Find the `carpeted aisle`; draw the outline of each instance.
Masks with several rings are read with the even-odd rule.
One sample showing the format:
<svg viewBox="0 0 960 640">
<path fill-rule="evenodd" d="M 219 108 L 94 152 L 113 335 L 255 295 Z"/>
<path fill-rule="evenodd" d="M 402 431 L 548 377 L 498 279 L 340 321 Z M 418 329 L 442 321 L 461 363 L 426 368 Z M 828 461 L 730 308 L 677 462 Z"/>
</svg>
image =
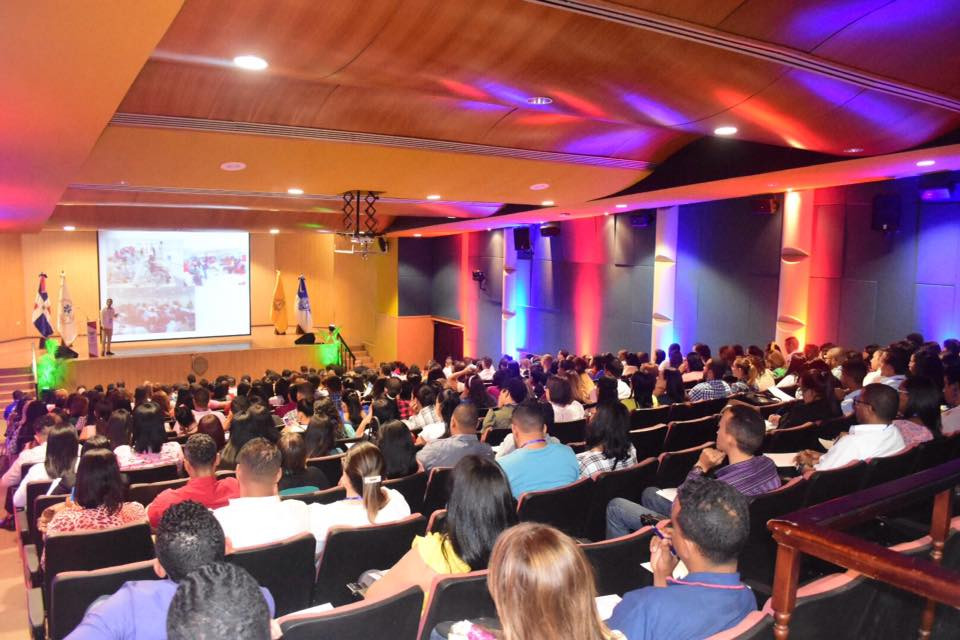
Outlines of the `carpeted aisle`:
<svg viewBox="0 0 960 640">
<path fill-rule="evenodd" d="M 26 607 L 26 595 L 16 539 L 16 533 L 0 529 L 0 640 L 25 640 L 29 638 Z"/>
</svg>

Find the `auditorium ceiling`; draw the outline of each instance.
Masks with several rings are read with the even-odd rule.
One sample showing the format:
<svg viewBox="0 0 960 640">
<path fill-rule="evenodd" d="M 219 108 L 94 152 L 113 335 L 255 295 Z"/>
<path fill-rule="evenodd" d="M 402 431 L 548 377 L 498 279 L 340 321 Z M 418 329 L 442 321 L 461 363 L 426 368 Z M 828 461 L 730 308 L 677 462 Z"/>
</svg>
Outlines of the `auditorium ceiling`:
<svg viewBox="0 0 960 640">
<path fill-rule="evenodd" d="M 740 195 L 808 186 L 890 177 L 891 155 L 929 144 L 960 129 L 960 4 L 955 0 L 485 0 L 335 0 L 186 0 L 158 2 L 155 9 L 121 10 L 117 1 L 105 21 L 96 2 L 62 26 L 60 16 L 26 20 L 24 8 L 0 23 L 4 41 L 15 35 L 21 44 L 44 34 L 60 61 L 59 75 L 15 86 L 48 122 L 47 144 L 31 150 L 30 165 L 20 173 L 47 174 L 44 194 L 24 214 L 3 214 L 7 229 L 35 229 L 42 226 L 282 229 L 336 229 L 340 223 L 338 194 L 349 189 L 381 191 L 381 230 L 423 226 L 435 233 L 505 225 L 523 209 L 548 207 L 525 216 L 600 215 L 613 194 L 634 190 L 678 153 L 723 127 L 737 127 L 730 148 L 731 164 L 742 150 L 787 149 L 797 160 L 770 168 L 778 177 L 737 176 L 722 189 L 708 181 L 645 192 L 636 203 L 693 201 L 724 193 Z M 0 177 L 5 209 L 33 183 L 16 174 Z M 232 60 L 241 55 L 258 56 L 270 65 L 259 72 L 237 68 Z M 28 148 L 26 137 L 0 122 L 0 143 Z M 924 151 L 944 168 L 957 156 L 951 146 Z M 55 79 L 75 92 L 59 106 L 49 88 Z M 74 150 L 72 164 L 52 142 L 58 139 Z M 225 162 L 241 162 L 243 171 L 222 171 Z M 809 171 L 809 165 L 835 164 L 830 171 Z M 77 132 L 64 124 L 78 117 Z M 109 29 L 127 28 L 120 39 Z"/>
</svg>

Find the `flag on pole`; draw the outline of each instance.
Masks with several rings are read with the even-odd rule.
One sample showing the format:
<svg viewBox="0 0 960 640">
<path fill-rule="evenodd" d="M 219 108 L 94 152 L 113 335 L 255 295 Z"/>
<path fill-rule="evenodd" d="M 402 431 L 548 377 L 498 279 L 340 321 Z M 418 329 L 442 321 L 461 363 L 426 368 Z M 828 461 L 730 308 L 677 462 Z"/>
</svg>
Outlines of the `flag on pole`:
<svg viewBox="0 0 960 640">
<path fill-rule="evenodd" d="M 301 274 L 299 278 L 298 290 L 297 294 L 298 298 L 297 307 L 297 333 L 299 334 L 312 332 L 313 328 L 310 303 L 305 282 L 305 277 Z"/>
<path fill-rule="evenodd" d="M 67 288 L 65 280 L 65 272 L 61 271 L 60 278 L 60 299 L 58 307 L 57 329 L 60 334 L 62 342 L 67 346 L 71 346 L 77 337 L 77 329 L 74 316 L 72 298 Z"/>
<path fill-rule="evenodd" d="M 97 326 L 97 321 L 90 321 L 88 320 L 86 324 L 87 328 L 88 352 L 89 357 L 93 358 L 99 356 L 99 350 Z"/>
<path fill-rule="evenodd" d="M 50 313 L 51 311 L 51 306 L 46 289 L 46 274 L 42 272 L 39 276 L 39 284 L 32 314 L 32 322 L 42 337 L 45 338 L 53 334 L 53 330 Z"/>
<path fill-rule="evenodd" d="M 276 281 L 271 312 L 271 320 L 274 325 L 276 334 L 285 334 L 288 326 L 287 312 L 285 298 L 280 276 L 280 270 L 276 271 Z"/>
</svg>

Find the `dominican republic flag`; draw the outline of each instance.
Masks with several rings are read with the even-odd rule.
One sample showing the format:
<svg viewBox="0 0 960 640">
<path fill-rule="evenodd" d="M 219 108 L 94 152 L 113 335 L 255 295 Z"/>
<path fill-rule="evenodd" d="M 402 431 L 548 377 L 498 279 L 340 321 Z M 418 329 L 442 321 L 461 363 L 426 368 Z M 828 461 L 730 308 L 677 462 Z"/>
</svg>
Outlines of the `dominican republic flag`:
<svg viewBox="0 0 960 640">
<path fill-rule="evenodd" d="M 297 295 L 298 299 L 297 306 L 297 333 L 305 333 L 312 332 L 313 328 L 311 309 L 305 282 L 305 278 L 301 273 L 299 280 Z"/>
<path fill-rule="evenodd" d="M 53 329 L 51 319 L 51 307 L 46 289 L 46 274 L 42 272 L 39 276 L 39 281 L 38 292 L 35 301 L 32 316 L 32 321 L 41 336 L 45 338 L 53 334 Z"/>
<path fill-rule="evenodd" d="M 75 320 L 72 298 L 67 288 L 65 277 L 65 273 L 61 271 L 60 280 L 60 299 L 58 307 L 57 329 L 60 334 L 62 342 L 67 346 L 71 346 L 76 339 L 78 333 Z"/>
</svg>

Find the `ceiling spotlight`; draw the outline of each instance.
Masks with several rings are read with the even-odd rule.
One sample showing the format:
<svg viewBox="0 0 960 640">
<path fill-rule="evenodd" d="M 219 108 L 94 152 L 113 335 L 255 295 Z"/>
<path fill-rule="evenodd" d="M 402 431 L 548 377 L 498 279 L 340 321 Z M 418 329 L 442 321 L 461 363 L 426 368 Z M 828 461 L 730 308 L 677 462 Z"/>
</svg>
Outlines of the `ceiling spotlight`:
<svg viewBox="0 0 960 640">
<path fill-rule="evenodd" d="M 736 134 L 738 131 L 737 127 L 728 125 L 726 126 L 721 126 L 714 129 L 714 134 L 718 136 L 730 136 Z"/>
<path fill-rule="evenodd" d="M 271 228 L 269 231 L 270 234 L 275 235 L 279 234 L 280 230 L 276 228 Z"/>
<path fill-rule="evenodd" d="M 542 190 L 549 188 L 549 183 L 536 183 L 531 185 L 530 185 L 529 189 L 537 191 Z"/>
<path fill-rule="evenodd" d="M 447 219 L 453 220 L 457 219 L 456 216 L 447 216 Z"/>
<path fill-rule="evenodd" d="M 421 233 L 416 233 L 412 235 L 416 238 L 418 238 L 422 237 L 422 235 Z"/>
<path fill-rule="evenodd" d="M 236 161 L 232 161 L 228 162 L 225 162 L 220 165 L 220 168 L 225 171 L 235 172 L 236 171 L 240 171 L 246 169 L 246 164 L 242 162 Z"/>
<path fill-rule="evenodd" d="M 426 196 L 427 201 L 428 200 L 433 200 L 431 201 L 439 200 L 441 199 L 441 195 L 437 194 L 430 194 Z"/>
<path fill-rule="evenodd" d="M 845 154 L 846 153 L 851 154 L 860 153 L 864 151 L 864 149 L 859 147 L 850 147 L 843 150 Z"/>
<path fill-rule="evenodd" d="M 241 69 L 255 71 L 260 71 L 265 69 L 268 67 L 268 63 L 262 58 L 252 55 L 241 55 L 234 57 L 233 61 L 234 65 Z"/>
<path fill-rule="evenodd" d="M 610 212 L 608 211 L 604 211 L 603 214 L 605 216 L 609 216 L 610 214 Z"/>
<path fill-rule="evenodd" d="M 301 188 L 297 188 L 293 187 L 295 188 L 289 188 L 287 189 L 287 193 L 291 195 L 303 195 L 305 191 Z"/>
<path fill-rule="evenodd" d="M 534 105 L 547 105 L 552 103 L 554 99 L 544 96 L 535 96 L 527 98 L 527 103 Z"/>
<path fill-rule="evenodd" d="M 927 167 L 935 165 L 935 160 L 931 159 L 926 159 L 928 160 L 923 160 L 916 162 L 916 166 L 919 167 Z"/>
<path fill-rule="evenodd" d="M 76 227 L 73 225 L 64 225 L 63 228 L 64 231 L 69 231 L 67 232 L 75 231 Z"/>
<path fill-rule="evenodd" d="M 545 200 L 541 202 L 541 205 L 546 207 L 550 206 L 554 206 L 555 202 L 552 200 Z"/>
<path fill-rule="evenodd" d="M 629 205 L 625 203 L 620 203 L 615 205 L 615 207 L 619 209 L 624 209 L 628 207 Z"/>
<path fill-rule="evenodd" d="M 492 228 L 487 228 L 486 231 L 488 232 L 492 231 Z"/>
</svg>

